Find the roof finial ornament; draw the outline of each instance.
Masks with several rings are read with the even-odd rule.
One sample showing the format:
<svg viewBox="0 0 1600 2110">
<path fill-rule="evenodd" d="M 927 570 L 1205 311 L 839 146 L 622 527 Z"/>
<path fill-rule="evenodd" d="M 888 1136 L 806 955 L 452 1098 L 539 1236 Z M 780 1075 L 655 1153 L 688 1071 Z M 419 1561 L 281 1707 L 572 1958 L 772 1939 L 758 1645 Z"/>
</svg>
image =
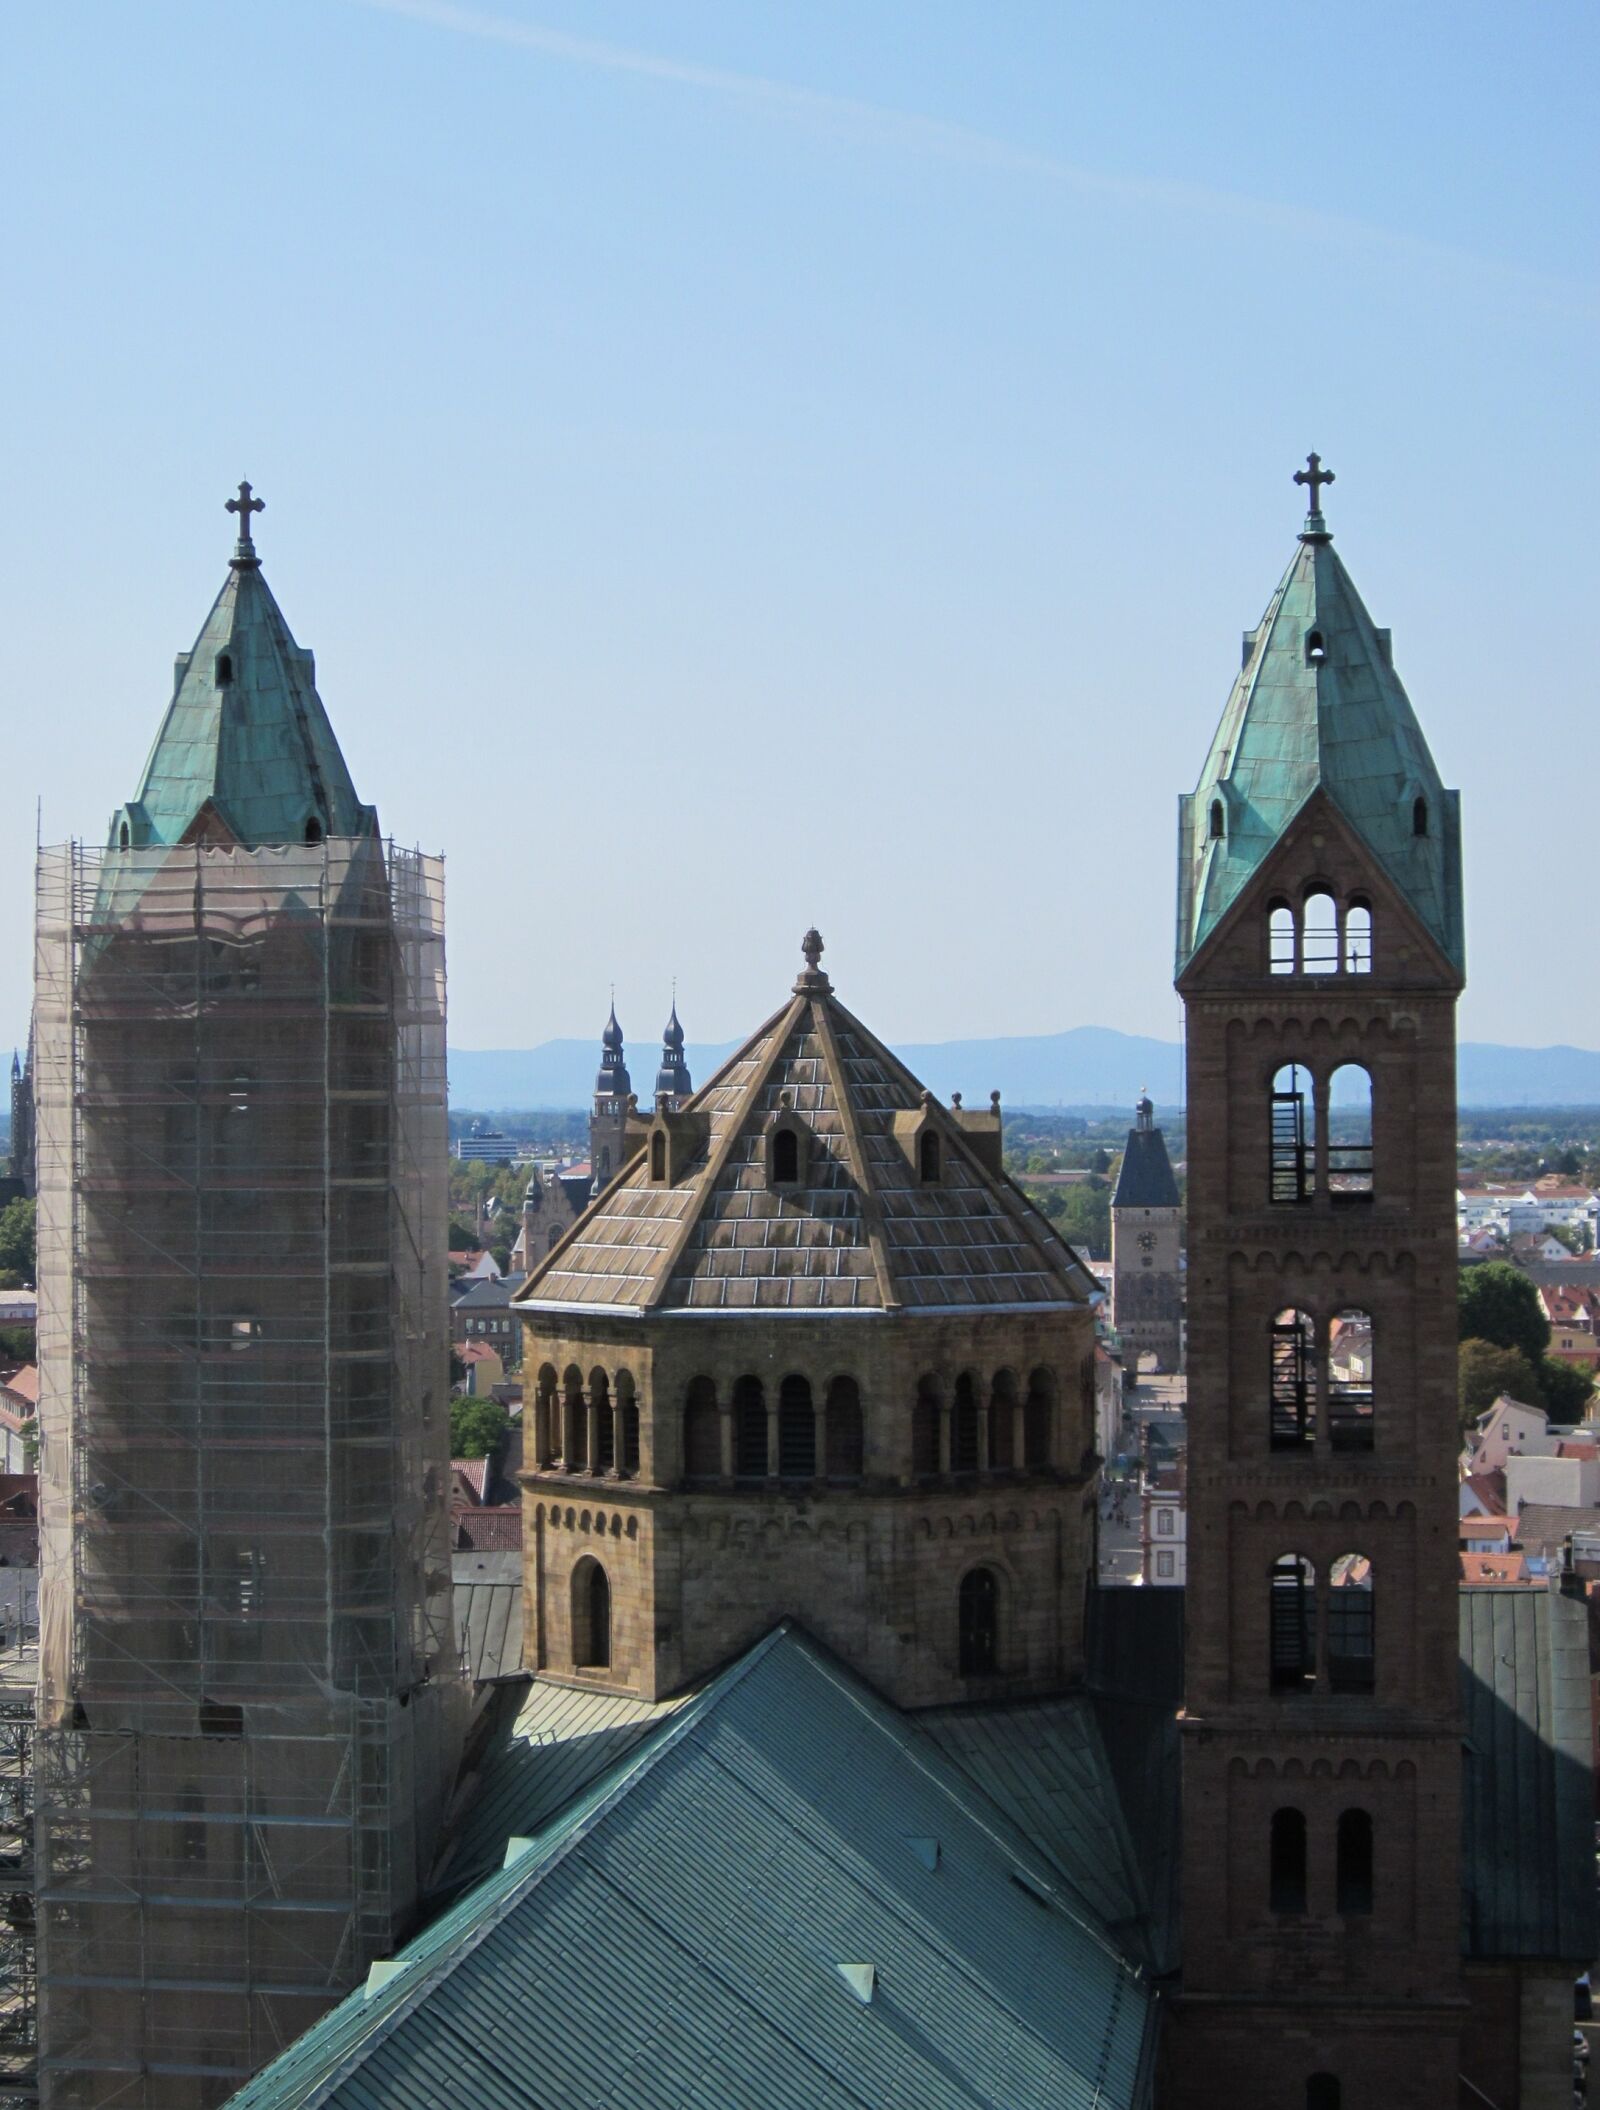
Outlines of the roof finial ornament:
<svg viewBox="0 0 1600 2110">
<path fill-rule="evenodd" d="M 225 510 L 239 515 L 239 532 L 233 559 L 234 565 L 252 565 L 259 562 L 251 532 L 251 514 L 265 510 L 264 502 L 254 496 L 249 481 L 241 481 L 237 496 L 225 502 Z"/>
<path fill-rule="evenodd" d="M 823 940 L 818 930 L 813 926 L 807 930 L 801 942 L 801 947 L 806 966 L 794 985 L 797 993 L 807 992 L 828 993 L 831 989 L 831 983 L 819 964 L 824 948 Z"/>
<path fill-rule="evenodd" d="M 1301 538 L 1328 539 L 1328 532 L 1321 506 L 1320 488 L 1336 480 L 1334 472 L 1324 470 L 1321 465 L 1321 457 L 1314 451 L 1308 455 L 1306 469 L 1294 471 L 1293 481 L 1308 489 L 1307 516 Z"/>
</svg>

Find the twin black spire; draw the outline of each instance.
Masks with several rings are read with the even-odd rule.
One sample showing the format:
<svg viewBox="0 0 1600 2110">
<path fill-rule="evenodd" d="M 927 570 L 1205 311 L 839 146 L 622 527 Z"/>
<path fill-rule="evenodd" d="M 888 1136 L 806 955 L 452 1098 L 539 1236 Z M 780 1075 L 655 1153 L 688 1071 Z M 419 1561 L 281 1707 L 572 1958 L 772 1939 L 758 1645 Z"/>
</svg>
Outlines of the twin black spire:
<svg viewBox="0 0 1600 2110">
<path fill-rule="evenodd" d="M 661 1057 L 653 1088 L 657 1101 L 665 1095 L 680 1105 L 692 1094 L 693 1086 L 685 1055 L 685 1034 L 677 1015 L 675 1000 L 663 1034 Z M 595 1087 L 597 1096 L 625 1100 L 631 1091 L 631 1080 L 625 1061 L 624 1034 L 616 1015 L 614 997 L 602 1038 L 602 1054 Z"/>
</svg>

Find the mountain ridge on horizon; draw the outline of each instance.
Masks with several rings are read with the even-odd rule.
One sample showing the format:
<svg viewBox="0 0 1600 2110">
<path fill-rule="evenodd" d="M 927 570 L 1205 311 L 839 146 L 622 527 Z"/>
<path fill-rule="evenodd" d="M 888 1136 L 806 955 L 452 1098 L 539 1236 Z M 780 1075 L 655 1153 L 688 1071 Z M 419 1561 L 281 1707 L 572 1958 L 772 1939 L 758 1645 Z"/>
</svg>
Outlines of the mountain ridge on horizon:
<svg viewBox="0 0 1600 2110">
<path fill-rule="evenodd" d="M 970 1105 L 982 1105 L 997 1088 L 1005 1105 L 1038 1109 L 1131 1106 L 1142 1090 L 1166 1107 L 1182 1104 L 1182 1045 L 1087 1024 L 1053 1034 L 996 1036 L 931 1043 L 893 1042 L 894 1052 L 940 1097 L 960 1089 Z M 572 1110 L 588 1106 L 600 1053 L 596 1039 L 556 1038 L 522 1050 L 449 1050 L 450 1104 L 475 1111 Z M 1526 1049 L 1497 1043 L 1461 1042 L 1457 1054 L 1459 1104 L 1474 1107 L 1600 1106 L 1600 1052 L 1562 1045 Z M 689 1043 L 685 1053 L 697 1086 L 705 1083 L 740 1043 Z M 632 1065 L 640 1104 L 648 1106 L 659 1050 L 653 1039 L 635 1044 Z"/>
</svg>

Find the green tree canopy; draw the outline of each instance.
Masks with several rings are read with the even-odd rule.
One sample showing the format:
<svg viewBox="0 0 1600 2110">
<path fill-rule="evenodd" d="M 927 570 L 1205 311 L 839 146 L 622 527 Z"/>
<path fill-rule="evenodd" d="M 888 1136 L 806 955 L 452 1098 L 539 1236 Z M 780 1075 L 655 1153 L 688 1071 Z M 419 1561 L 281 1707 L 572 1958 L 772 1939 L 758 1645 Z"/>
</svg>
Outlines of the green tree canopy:
<svg viewBox="0 0 1600 2110">
<path fill-rule="evenodd" d="M 1553 1421 L 1562 1423 L 1582 1421 L 1594 1393 L 1591 1373 L 1586 1369 L 1547 1355 L 1541 1362 L 1539 1377 L 1545 1404 Z"/>
<path fill-rule="evenodd" d="M 1516 1348 L 1506 1348 L 1484 1339 L 1468 1338 L 1460 1344 L 1458 1363 L 1458 1395 L 1462 1425 L 1464 1429 L 1505 1393 L 1529 1406 L 1545 1404 L 1538 1372 L 1527 1356 Z"/>
<path fill-rule="evenodd" d="M 490 1456 L 503 1441 L 509 1429 L 510 1419 L 507 1409 L 493 1399 L 457 1395 L 451 1402 L 451 1454 L 452 1458 L 475 1459 Z"/>
<path fill-rule="evenodd" d="M 1521 1351 L 1536 1371 L 1548 1348 L 1551 1329 L 1538 1301 L 1538 1292 L 1532 1280 L 1518 1268 L 1502 1262 L 1491 1262 L 1462 1269 L 1458 1281 L 1459 1335 L 1462 1340 L 1474 1339 Z"/>
<path fill-rule="evenodd" d="M 35 1242 L 36 1204 L 32 1199 L 19 1198 L 0 1210 L 0 1270 L 15 1275 L 28 1285 L 36 1282 L 36 1249 Z"/>
</svg>

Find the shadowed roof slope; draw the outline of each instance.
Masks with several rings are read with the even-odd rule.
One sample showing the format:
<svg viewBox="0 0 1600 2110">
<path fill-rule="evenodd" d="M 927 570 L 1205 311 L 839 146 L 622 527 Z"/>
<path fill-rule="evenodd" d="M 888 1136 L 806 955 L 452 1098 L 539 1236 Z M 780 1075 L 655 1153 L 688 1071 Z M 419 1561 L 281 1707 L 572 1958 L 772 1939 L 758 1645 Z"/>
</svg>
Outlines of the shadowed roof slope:
<svg viewBox="0 0 1600 2110">
<path fill-rule="evenodd" d="M 1361 836 L 1447 957 L 1461 969 L 1464 957 L 1457 793 L 1444 790 L 1405 690 L 1392 666 L 1388 632 L 1376 628 L 1316 514 L 1317 530 L 1305 534 L 1258 627 L 1245 640 L 1244 658 L 1195 792 L 1180 801 L 1178 972 L 1183 970 L 1246 887 L 1313 791 L 1320 787 Z M 1426 833 L 1413 830 L 1418 799 L 1426 803 Z M 1212 805 L 1221 805 L 1221 834 L 1213 832 Z"/>
<path fill-rule="evenodd" d="M 461 2103 L 483 2110 L 674 2110 L 760 2104 L 774 2110 L 878 2110 L 889 2103 L 953 2110 L 1048 2104 L 1063 2110 L 1143 2110 L 1149 2099 L 1156 2008 L 1149 1987 L 1043 1853 L 916 1728 L 799 1632 L 785 1625 L 732 1666 L 531 1839 L 512 1842 L 505 1864 L 412 1942 L 367 1995 L 358 1990 L 234 2097 L 235 2110 L 356 2110 Z"/>
<path fill-rule="evenodd" d="M 701 1312 L 868 1311 L 1034 1308 L 1084 1305 L 1094 1289 L 1077 1257 L 1007 1177 L 983 1164 L 957 1114 L 936 1104 L 906 1067 L 836 1000 L 828 977 L 813 966 L 799 976 L 791 996 L 687 1103 L 687 1112 L 705 1116 L 704 1141 L 675 1184 L 652 1180 L 649 1149 L 637 1155 L 532 1274 L 513 1302 L 523 1308 Z M 779 1190 L 766 1178 L 767 1131 L 787 1112 L 807 1131 L 799 1180 Z M 925 1181 L 903 1141 L 926 1122 L 941 1143 L 938 1178 Z"/>
<path fill-rule="evenodd" d="M 113 820 L 112 847 L 125 820 L 131 847 L 180 843 L 210 811 L 234 840 L 245 847 L 306 841 L 308 821 L 329 838 L 373 833 L 376 816 L 360 802 L 315 685 L 313 654 L 297 645 L 254 558 L 236 559 L 191 651 L 177 658 L 174 694 L 155 741 L 136 798 Z"/>
</svg>

